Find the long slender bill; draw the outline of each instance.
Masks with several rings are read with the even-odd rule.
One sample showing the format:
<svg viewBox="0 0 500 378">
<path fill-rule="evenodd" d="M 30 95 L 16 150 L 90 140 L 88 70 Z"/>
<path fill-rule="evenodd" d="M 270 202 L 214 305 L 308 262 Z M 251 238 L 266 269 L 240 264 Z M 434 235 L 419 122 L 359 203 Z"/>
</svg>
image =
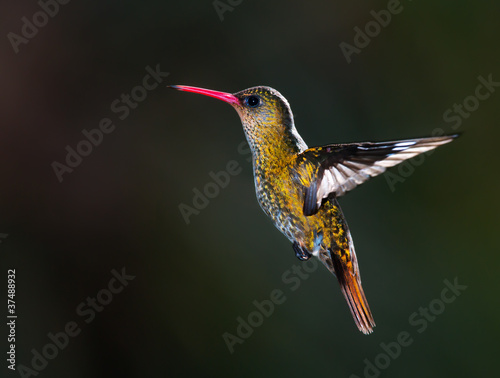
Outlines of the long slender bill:
<svg viewBox="0 0 500 378">
<path fill-rule="evenodd" d="M 201 88 L 181 85 L 173 85 L 168 87 L 178 90 L 189 92 L 196 93 L 212 97 L 223 101 L 232 104 L 238 104 L 240 103 L 239 99 L 232 94 L 228 93 L 222 92 Z"/>
</svg>

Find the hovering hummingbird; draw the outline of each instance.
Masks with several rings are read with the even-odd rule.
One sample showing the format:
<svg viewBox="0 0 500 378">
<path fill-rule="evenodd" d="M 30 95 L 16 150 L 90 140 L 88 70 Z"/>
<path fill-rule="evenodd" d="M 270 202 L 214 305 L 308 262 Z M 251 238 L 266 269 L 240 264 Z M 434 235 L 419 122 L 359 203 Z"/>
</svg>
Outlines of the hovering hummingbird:
<svg viewBox="0 0 500 378">
<path fill-rule="evenodd" d="M 254 177 L 257 199 L 262 209 L 273 221 L 275 225 L 292 243 L 295 254 L 301 260 L 307 260 L 312 256 L 319 258 L 326 268 L 336 276 L 358 329 L 365 334 L 372 333 L 375 323 L 361 284 L 360 272 L 351 235 L 337 198 L 373 177 L 408 159 L 452 141 L 457 135 L 453 135 L 374 143 L 370 142 L 329 145 L 309 148 L 296 130 L 289 102 L 275 89 L 264 86 L 253 87 L 233 94 L 193 87 L 178 85 L 170 87 L 178 90 L 206 95 L 230 103 L 239 115 L 252 153 Z"/>
</svg>

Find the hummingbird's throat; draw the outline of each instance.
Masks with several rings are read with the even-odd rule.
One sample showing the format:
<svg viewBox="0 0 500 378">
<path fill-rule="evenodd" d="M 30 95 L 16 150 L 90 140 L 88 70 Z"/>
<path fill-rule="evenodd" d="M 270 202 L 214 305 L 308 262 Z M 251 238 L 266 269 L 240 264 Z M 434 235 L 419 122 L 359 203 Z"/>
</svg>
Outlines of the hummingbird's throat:
<svg viewBox="0 0 500 378">
<path fill-rule="evenodd" d="M 298 133 L 293 125 L 289 126 L 280 125 L 248 123 L 244 122 L 243 126 L 245 134 L 253 155 L 254 161 L 276 165 L 286 164 L 298 154 L 307 149 L 307 146 Z"/>
</svg>

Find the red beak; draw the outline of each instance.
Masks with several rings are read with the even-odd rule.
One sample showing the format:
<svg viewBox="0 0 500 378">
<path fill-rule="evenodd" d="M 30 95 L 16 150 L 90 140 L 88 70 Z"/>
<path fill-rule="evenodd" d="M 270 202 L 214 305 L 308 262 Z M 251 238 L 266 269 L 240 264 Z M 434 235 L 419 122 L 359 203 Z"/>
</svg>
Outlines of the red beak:
<svg viewBox="0 0 500 378">
<path fill-rule="evenodd" d="M 222 92 L 206 89 L 194 87 L 179 85 L 174 85 L 169 87 L 177 90 L 189 92 L 196 93 L 208 96 L 221 100 L 230 104 L 240 104 L 239 99 L 232 94 L 228 93 Z"/>
</svg>

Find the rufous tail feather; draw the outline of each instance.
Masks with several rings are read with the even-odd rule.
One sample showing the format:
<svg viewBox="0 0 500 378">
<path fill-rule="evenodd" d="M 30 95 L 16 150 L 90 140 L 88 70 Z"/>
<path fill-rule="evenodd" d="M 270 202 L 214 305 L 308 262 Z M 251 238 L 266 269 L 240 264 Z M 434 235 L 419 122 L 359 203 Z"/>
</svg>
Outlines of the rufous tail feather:
<svg viewBox="0 0 500 378">
<path fill-rule="evenodd" d="M 345 264 L 339 256 L 333 252 L 331 253 L 320 253 L 319 257 L 326 266 L 337 277 L 339 284 L 348 304 L 355 322 L 359 330 L 365 334 L 369 334 L 373 332 L 373 327 L 375 327 L 375 322 L 364 293 L 359 275 L 359 272 L 354 272 L 352 264 Z"/>
<path fill-rule="evenodd" d="M 333 264 L 334 270 L 342 291 L 348 303 L 355 322 L 361 332 L 368 334 L 372 333 L 375 323 L 361 284 L 359 274 L 355 274 L 333 253 Z"/>
</svg>

